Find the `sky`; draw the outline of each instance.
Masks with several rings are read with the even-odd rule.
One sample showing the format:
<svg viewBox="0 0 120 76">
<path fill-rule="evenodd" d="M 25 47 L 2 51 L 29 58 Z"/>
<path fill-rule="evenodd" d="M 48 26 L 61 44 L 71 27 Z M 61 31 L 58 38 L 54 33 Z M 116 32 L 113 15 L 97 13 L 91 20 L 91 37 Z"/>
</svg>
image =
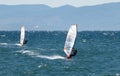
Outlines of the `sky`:
<svg viewBox="0 0 120 76">
<path fill-rule="evenodd" d="M 120 2 L 120 0 L 0 0 L 0 4 L 11 5 L 15 5 L 28 4 L 43 4 L 53 7 L 57 7 L 62 6 L 67 4 L 68 5 L 72 5 L 76 7 L 88 6 L 101 4 L 108 3 L 116 2 Z"/>
</svg>

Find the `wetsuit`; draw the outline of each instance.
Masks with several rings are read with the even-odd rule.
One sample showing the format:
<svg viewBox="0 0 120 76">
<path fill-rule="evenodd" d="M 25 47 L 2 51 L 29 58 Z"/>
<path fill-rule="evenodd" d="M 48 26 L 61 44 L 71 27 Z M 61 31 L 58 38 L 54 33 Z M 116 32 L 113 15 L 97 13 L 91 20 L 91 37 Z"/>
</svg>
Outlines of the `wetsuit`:
<svg viewBox="0 0 120 76">
<path fill-rule="evenodd" d="M 70 56 L 75 56 L 77 53 L 77 51 L 74 47 L 71 52 Z"/>
<path fill-rule="evenodd" d="M 25 40 L 24 43 L 25 44 L 29 41 Z"/>
<path fill-rule="evenodd" d="M 74 48 L 73 47 L 71 53 L 68 57 L 67 55 L 67 59 L 70 59 L 71 57 L 76 55 L 77 54 L 77 50 Z"/>
</svg>

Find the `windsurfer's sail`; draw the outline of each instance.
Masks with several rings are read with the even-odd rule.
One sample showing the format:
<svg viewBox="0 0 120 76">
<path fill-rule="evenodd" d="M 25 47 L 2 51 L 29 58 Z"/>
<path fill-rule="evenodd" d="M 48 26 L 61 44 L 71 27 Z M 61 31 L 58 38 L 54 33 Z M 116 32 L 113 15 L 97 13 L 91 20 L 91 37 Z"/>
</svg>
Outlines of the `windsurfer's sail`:
<svg viewBox="0 0 120 76">
<path fill-rule="evenodd" d="M 25 40 L 25 27 L 23 26 L 22 25 L 21 29 L 20 42 L 21 45 L 23 45 Z"/>
<path fill-rule="evenodd" d="M 67 56 L 69 56 L 71 52 L 74 45 L 75 40 L 77 35 L 77 25 L 75 24 L 76 25 L 72 25 L 69 30 L 67 35 L 64 47 L 64 52 L 65 52 Z"/>
</svg>

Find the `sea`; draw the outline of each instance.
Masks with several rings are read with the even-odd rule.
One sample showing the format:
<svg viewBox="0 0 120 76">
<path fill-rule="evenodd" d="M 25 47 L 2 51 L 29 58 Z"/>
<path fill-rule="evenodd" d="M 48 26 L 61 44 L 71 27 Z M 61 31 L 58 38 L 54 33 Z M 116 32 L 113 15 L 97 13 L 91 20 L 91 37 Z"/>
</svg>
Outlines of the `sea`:
<svg viewBox="0 0 120 76">
<path fill-rule="evenodd" d="M 120 76 L 120 31 L 82 31 L 78 32 L 75 44 L 74 47 L 78 50 L 77 55 L 67 60 L 66 55 L 63 50 L 66 38 L 67 32 L 68 31 L 26 31 L 26 35 L 25 39 L 29 42 L 23 46 L 20 46 L 19 42 L 20 38 L 20 31 L 0 31 L 0 76 Z"/>
</svg>

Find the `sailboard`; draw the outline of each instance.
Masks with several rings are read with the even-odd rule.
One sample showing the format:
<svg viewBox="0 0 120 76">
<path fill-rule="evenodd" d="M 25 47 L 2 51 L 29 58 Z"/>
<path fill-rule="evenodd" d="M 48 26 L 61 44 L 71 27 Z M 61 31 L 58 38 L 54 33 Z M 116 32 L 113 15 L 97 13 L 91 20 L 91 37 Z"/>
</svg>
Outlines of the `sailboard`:
<svg viewBox="0 0 120 76">
<path fill-rule="evenodd" d="M 67 56 L 69 56 L 70 55 L 75 42 L 77 34 L 77 25 L 75 24 L 76 25 L 72 25 L 69 30 L 67 34 L 67 35 L 64 47 L 64 51 Z"/>
<path fill-rule="evenodd" d="M 20 40 L 20 44 L 23 45 L 24 45 L 25 37 L 25 27 L 23 25 L 21 28 Z"/>
</svg>

